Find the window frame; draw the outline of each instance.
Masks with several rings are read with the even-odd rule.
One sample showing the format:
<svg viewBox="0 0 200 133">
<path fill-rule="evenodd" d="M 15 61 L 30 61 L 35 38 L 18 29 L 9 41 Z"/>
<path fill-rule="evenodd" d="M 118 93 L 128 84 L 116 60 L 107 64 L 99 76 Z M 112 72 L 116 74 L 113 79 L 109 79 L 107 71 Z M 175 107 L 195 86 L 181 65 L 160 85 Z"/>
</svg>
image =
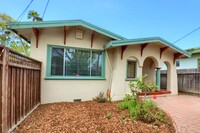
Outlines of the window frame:
<svg viewBox="0 0 200 133">
<path fill-rule="evenodd" d="M 45 79 L 48 80 L 57 80 L 55 79 L 60 80 L 105 80 L 105 69 L 106 71 L 105 64 L 105 58 L 106 54 L 105 50 L 95 49 L 83 48 L 75 47 L 65 46 L 55 45 L 47 44 L 47 49 L 46 66 L 46 75 Z M 57 75 L 59 76 L 55 75 L 51 75 L 51 64 L 52 58 L 51 60 L 52 52 L 52 48 L 64 48 L 64 50 L 65 51 L 66 51 L 65 49 L 68 48 L 72 48 L 80 50 L 91 51 L 102 51 L 102 65 L 101 76 L 67 76 L 61 75 L 63 76 Z"/>
<path fill-rule="evenodd" d="M 176 67 L 180 67 L 180 60 L 176 60 Z"/>
<path fill-rule="evenodd" d="M 137 75 L 137 68 L 138 64 L 137 66 L 137 60 L 133 60 L 129 59 L 126 61 L 126 81 L 132 81 L 136 79 Z M 135 78 L 128 78 L 128 62 L 134 62 L 135 64 Z"/>
</svg>

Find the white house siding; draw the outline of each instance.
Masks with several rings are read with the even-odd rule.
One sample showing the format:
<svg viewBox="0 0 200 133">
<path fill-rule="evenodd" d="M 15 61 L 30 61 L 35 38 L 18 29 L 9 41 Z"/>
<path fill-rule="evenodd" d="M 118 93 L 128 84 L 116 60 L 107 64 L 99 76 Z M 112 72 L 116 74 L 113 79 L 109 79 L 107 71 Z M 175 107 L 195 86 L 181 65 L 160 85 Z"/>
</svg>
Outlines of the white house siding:
<svg viewBox="0 0 200 133">
<path fill-rule="evenodd" d="M 176 68 L 179 69 L 187 69 L 198 68 L 197 61 L 199 57 L 200 59 L 200 54 L 196 54 L 192 55 L 192 57 L 188 58 L 179 59 L 180 63 L 180 66 Z"/>
</svg>

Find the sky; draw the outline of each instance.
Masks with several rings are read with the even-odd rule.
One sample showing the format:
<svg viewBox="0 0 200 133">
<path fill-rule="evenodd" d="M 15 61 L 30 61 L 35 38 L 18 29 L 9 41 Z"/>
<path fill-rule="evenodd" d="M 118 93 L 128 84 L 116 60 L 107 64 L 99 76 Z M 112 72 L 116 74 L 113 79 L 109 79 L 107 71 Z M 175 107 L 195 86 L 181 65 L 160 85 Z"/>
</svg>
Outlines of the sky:
<svg viewBox="0 0 200 133">
<path fill-rule="evenodd" d="M 160 37 L 172 43 L 173 43 L 182 37 L 200 26 L 200 0 L 49 0 L 49 4 L 43 19 L 44 21 L 57 20 L 68 20 L 81 19 L 88 22 L 105 29 L 127 38 L 131 39 L 153 37 Z M 17 19 L 28 5 L 31 0 L 0 0 L 0 13 L 5 13 L 17 20 Z M 174 44 L 183 49 L 187 49 L 196 47 L 200 47 L 200 29 L 185 38 Z M 30 6 L 24 16 L 20 21 L 32 21 L 27 19 L 28 11 L 33 10 L 37 11 L 42 17 L 47 1 L 48 0 L 34 0 Z"/>
</svg>

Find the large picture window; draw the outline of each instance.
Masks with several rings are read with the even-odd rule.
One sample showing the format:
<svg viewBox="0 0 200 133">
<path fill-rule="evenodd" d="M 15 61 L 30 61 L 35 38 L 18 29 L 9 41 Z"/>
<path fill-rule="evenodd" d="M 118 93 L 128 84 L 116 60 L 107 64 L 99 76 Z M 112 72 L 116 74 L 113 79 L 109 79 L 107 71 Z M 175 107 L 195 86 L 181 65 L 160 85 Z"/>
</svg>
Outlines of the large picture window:
<svg viewBox="0 0 200 133">
<path fill-rule="evenodd" d="M 104 52 L 101 50 L 92 50 L 75 48 L 65 47 L 57 47 L 51 46 L 49 49 L 50 55 L 49 53 L 50 58 L 49 75 L 47 76 L 53 76 L 72 77 L 103 77 L 104 75 Z"/>
<path fill-rule="evenodd" d="M 136 61 L 134 61 L 128 60 L 127 63 L 127 79 L 132 79 L 136 78 Z"/>
</svg>

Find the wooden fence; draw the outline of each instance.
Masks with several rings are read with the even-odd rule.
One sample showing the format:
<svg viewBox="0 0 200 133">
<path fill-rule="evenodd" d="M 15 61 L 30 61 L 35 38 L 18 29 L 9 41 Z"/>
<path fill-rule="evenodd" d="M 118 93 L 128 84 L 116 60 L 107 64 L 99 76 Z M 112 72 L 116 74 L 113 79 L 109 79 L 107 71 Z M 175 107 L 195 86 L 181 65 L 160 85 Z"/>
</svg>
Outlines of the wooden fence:
<svg viewBox="0 0 200 133">
<path fill-rule="evenodd" d="M 200 69 L 179 69 L 178 71 L 177 69 L 178 85 L 178 91 L 191 93 L 200 94 Z M 167 80 L 167 76 L 166 71 L 161 71 L 161 88 L 166 88 Z"/>
<path fill-rule="evenodd" d="M 0 92 L 0 96 L 2 97 L 0 101 L 0 132 L 5 133 L 12 131 L 19 123 L 27 117 L 29 113 L 37 107 L 40 103 L 40 92 L 41 62 L 31 58 L 18 53 L 8 48 L 6 48 L 0 45 L 0 85 L 1 89 Z"/>
</svg>

